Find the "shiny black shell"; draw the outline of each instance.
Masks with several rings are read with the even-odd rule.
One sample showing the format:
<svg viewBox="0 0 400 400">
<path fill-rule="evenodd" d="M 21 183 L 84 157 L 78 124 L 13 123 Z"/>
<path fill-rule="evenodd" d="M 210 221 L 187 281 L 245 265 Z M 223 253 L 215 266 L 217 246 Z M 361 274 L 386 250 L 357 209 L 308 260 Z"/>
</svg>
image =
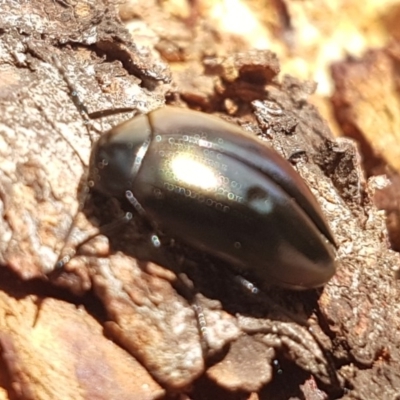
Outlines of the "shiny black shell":
<svg viewBox="0 0 400 400">
<path fill-rule="evenodd" d="M 334 239 L 317 202 L 307 186 L 290 164 L 260 140 L 234 125 L 212 116 L 194 111 L 167 106 L 144 115 L 136 117 L 116 127 L 102 136 L 92 151 L 89 176 L 93 187 L 104 194 L 121 198 L 129 192 L 134 196 L 135 208 L 164 233 L 185 243 L 198 250 L 227 262 L 237 271 L 258 285 L 270 284 L 293 289 L 308 289 L 324 285 L 335 272 Z"/>
</svg>

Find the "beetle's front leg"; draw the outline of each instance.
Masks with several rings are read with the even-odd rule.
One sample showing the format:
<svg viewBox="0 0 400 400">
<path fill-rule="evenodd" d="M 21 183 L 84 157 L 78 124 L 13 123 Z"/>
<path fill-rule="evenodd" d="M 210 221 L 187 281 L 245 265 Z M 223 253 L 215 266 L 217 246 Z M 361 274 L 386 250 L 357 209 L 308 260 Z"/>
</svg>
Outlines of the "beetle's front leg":
<svg viewBox="0 0 400 400">
<path fill-rule="evenodd" d="M 102 234 L 106 235 L 113 231 L 122 225 L 128 223 L 132 220 L 133 216 L 131 212 L 126 212 L 122 217 L 105 225 L 103 225 L 97 229 L 95 229 L 91 232 L 86 233 L 84 237 L 76 238 L 75 239 L 74 230 L 76 224 L 76 220 L 73 225 L 72 225 L 60 254 L 59 258 L 56 263 L 53 270 L 48 273 L 48 275 L 57 275 L 57 273 L 63 270 L 66 264 L 68 264 L 71 260 L 77 253 L 81 247 L 93 239 Z"/>
</svg>

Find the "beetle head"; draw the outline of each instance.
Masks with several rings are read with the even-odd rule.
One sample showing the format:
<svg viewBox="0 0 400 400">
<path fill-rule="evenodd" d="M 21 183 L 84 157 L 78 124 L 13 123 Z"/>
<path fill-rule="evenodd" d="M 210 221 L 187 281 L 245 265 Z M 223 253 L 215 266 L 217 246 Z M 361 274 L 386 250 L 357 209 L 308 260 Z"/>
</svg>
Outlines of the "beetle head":
<svg viewBox="0 0 400 400">
<path fill-rule="evenodd" d="M 132 183 L 141 165 L 143 159 L 151 140 L 151 129 L 147 115 L 141 115 L 113 128 L 105 134 L 101 136 L 91 153 L 89 172 L 89 178 L 90 186 L 96 190 L 110 197 L 123 197 L 126 190 L 132 186 Z"/>
</svg>

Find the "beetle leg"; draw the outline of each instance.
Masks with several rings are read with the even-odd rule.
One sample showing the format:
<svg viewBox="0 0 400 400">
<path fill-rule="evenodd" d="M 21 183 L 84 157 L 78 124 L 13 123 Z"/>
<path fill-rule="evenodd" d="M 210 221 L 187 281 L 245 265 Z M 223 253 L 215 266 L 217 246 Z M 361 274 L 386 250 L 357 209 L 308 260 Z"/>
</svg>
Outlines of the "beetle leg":
<svg viewBox="0 0 400 400">
<path fill-rule="evenodd" d="M 260 340 L 267 345 L 280 350 L 284 349 L 286 354 L 299 366 L 305 370 L 309 371 L 323 381 L 326 377 L 326 382 L 339 387 L 339 381 L 329 351 L 323 345 L 313 329 L 299 326 L 292 323 L 279 321 L 263 320 L 258 320 L 242 315 L 238 315 L 238 320 L 240 328 L 245 332 L 254 335 L 261 335 Z"/>
<path fill-rule="evenodd" d="M 142 206 L 130 190 L 127 190 L 125 193 L 125 197 L 133 207 L 141 216 L 146 217 L 146 213 Z"/>
<path fill-rule="evenodd" d="M 237 282 L 248 292 L 252 295 L 257 296 L 257 298 L 268 305 L 269 311 L 277 313 L 278 315 L 282 315 L 286 317 L 290 322 L 294 322 L 308 329 L 311 328 L 307 320 L 301 317 L 296 314 L 291 312 L 284 307 L 280 305 L 264 291 L 260 289 L 251 282 L 243 277 L 239 275 L 234 275 L 233 279 Z"/>
<path fill-rule="evenodd" d="M 255 294 L 259 294 L 260 291 L 258 287 L 256 286 L 251 282 L 241 276 L 235 276 L 234 279 L 239 282 L 240 285 L 242 286 L 252 294 L 257 295 Z"/>
<path fill-rule="evenodd" d="M 161 242 L 159 238 L 156 234 L 153 234 L 151 237 L 151 241 L 153 245 L 153 246 L 157 248 L 161 246 Z"/>
<path fill-rule="evenodd" d="M 209 349 L 207 334 L 208 332 L 207 324 L 204 313 L 203 308 L 200 303 L 197 294 L 195 294 L 193 298 L 193 300 L 192 307 L 195 313 L 198 327 L 200 334 L 201 341 L 201 345 L 203 352 L 203 354 L 207 354 Z"/>
<path fill-rule="evenodd" d="M 192 307 L 194 311 L 196 318 L 201 340 L 201 344 L 204 355 L 208 352 L 207 332 L 207 326 L 203 309 L 196 295 L 197 294 L 195 290 L 191 281 L 190 282 L 186 275 L 180 273 L 176 275 L 180 284 L 179 287 L 184 289 L 184 297 L 188 300 Z M 143 208 L 139 202 L 135 197 L 131 191 L 127 190 L 125 193 L 125 197 L 133 207 L 141 216 L 146 217 L 146 214 Z M 158 234 L 152 234 L 151 239 L 154 246 L 158 248 L 161 244 Z"/>
</svg>

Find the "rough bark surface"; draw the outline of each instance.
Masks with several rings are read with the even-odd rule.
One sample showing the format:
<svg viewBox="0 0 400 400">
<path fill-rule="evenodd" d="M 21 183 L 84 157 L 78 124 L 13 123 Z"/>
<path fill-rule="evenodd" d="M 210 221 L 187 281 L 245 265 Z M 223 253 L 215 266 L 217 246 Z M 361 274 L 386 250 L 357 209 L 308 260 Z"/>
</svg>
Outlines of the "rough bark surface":
<svg viewBox="0 0 400 400">
<path fill-rule="evenodd" d="M 332 100 L 337 120 L 346 135 L 357 140 L 360 146 L 364 159 L 364 166 L 368 176 L 382 174 L 386 174 L 391 181 L 384 188 L 376 193 L 375 200 L 378 207 L 386 211 L 387 217 L 390 241 L 394 249 L 400 250 L 400 208 L 399 204 L 400 179 L 399 175 L 400 167 L 400 136 L 399 132 L 400 120 L 399 108 L 400 102 L 399 68 L 400 52 L 399 42 L 394 42 L 385 48 L 371 50 L 359 59 L 348 59 L 335 63 L 332 67 L 332 74 L 336 87 Z"/>
<path fill-rule="evenodd" d="M 247 49 L 245 44 L 225 38 L 205 23 L 194 33 L 191 27 L 195 13 L 184 20 L 166 18 L 156 2 L 137 3 L 123 10 L 125 17 L 135 15 L 134 36 L 122 25 L 113 2 L 32 0 L 0 3 L 0 207 L 2 214 L 0 221 L 0 399 L 155 399 L 164 397 L 253 399 L 324 398 L 368 399 L 394 398 L 400 390 L 400 354 L 398 288 L 394 273 L 400 266 L 400 256 L 388 248 L 384 214 L 376 209 L 370 199 L 385 182 L 379 178 L 364 180 L 356 145 L 349 139 L 332 139 L 328 126 L 307 99 L 315 85 L 279 75 L 279 62 L 271 52 Z M 99 133 L 133 115 L 122 114 L 86 124 L 79 99 L 72 94 L 68 82 L 73 84 L 89 113 L 126 107 L 146 112 L 163 105 L 166 101 L 203 110 L 237 122 L 290 160 L 316 195 L 337 239 L 339 268 L 335 276 L 321 292 L 294 293 L 275 289 L 257 297 L 243 290 L 228 269 L 181 246 L 153 248 L 146 225 L 137 218 L 113 231 L 106 237 L 100 235 L 81 248 L 62 273 L 47 277 L 59 256 L 102 225 L 124 214 L 118 201 L 92 195 L 76 217 L 86 183 L 85 176 L 92 143 Z M 201 338 L 194 311 L 192 294 L 181 280 L 191 283 L 207 323 L 207 335 Z M 229 56 L 222 52 L 228 42 L 232 44 Z M 76 218 L 72 236 L 68 231 Z M 210 346 L 204 353 L 204 340 Z"/>
</svg>

